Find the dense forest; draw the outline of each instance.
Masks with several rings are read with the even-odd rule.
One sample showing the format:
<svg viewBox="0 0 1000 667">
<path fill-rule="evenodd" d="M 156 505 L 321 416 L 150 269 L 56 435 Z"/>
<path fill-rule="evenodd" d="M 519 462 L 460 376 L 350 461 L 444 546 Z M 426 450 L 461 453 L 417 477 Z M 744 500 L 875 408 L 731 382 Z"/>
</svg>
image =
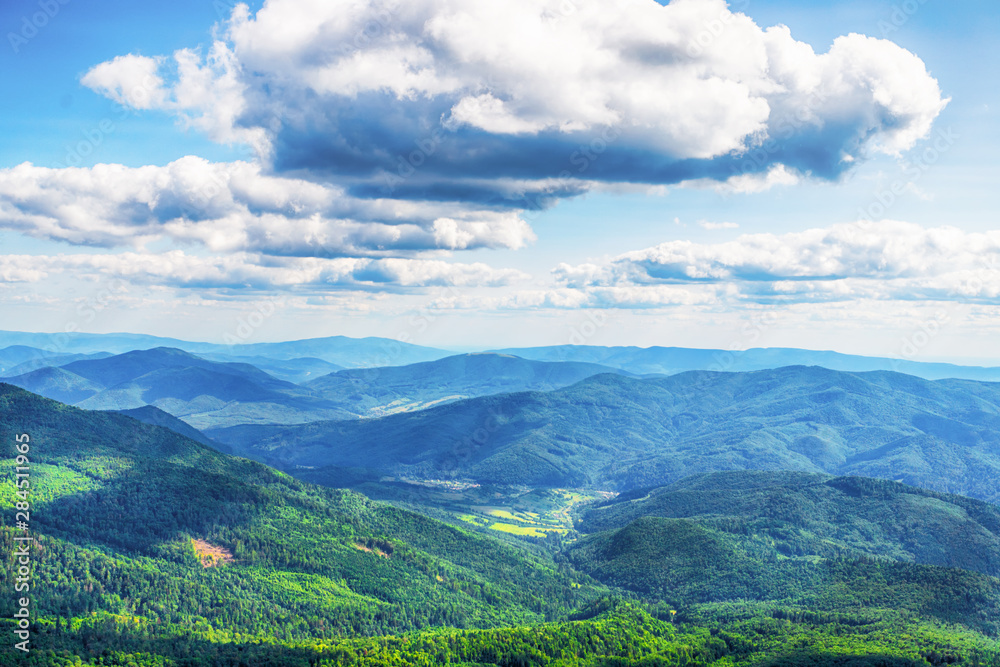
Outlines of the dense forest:
<svg viewBox="0 0 1000 667">
<path fill-rule="evenodd" d="M 998 664 L 1000 581 L 992 577 L 998 562 L 989 539 L 997 513 L 986 504 L 881 482 L 773 474 L 765 483 L 746 477 L 701 479 L 621 497 L 583 513 L 581 526 L 590 533 L 546 549 L 518 540 L 500 540 L 341 490 L 311 485 L 255 462 L 231 457 L 162 427 L 119 414 L 79 410 L 0 384 L 0 423 L 7 461 L 0 484 L 3 527 L 0 534 L 5 561 L 1 585 L 13 591 L 17 497 L 14 493 L 14 434 L 31 433 L 31 529 L 38 542 L 32 553 L 32 653 L 4 650 L 0 664 L 64 665 L 559 665 L 567 666 L 682 665 L 728 666 L 841 665 L 853 667 Z M 912 534 L 940 526 L 978 536 L 976 543 L 942 539 L 919 551 L 907 536 L 878 528 L 877 517 L 912 508 Z M 783 515 L 777 499 L 792 494 L 810 499 L 802 516 Z M 13 637 L 14 594 L 0 599 L 0 614 L 7 636 Z M 878 552 L 864 552 L 856 530 L 878 537 Z M 833 523 L 841 529 L 828 544 L 817 535 Z M 840 494 L 856 500 L 833 517 Z"/>
</svg>

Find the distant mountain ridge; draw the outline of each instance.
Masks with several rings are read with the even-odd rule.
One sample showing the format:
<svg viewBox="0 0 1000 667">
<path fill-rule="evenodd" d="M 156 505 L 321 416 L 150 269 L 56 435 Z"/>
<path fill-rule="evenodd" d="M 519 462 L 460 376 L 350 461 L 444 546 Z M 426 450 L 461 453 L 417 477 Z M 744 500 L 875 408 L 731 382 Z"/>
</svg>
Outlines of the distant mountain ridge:
<svg viewBox="0 0 1000 667">
<path fill-rule="evenodd" d="M 453 476 L 484 483 L 538 486 L 627 489 L 670 483 L 691 474 L 734 469 L 776 469 L 894 479 L 926 488 L 991 500 L 1000 500 L 1000 384 L 953 380 L 930 381 L 891 372 L 848 373 L 813 367 L 788 368 L 742 373 L 691 372 L 663 378 L 639 379 L 609 374 L 593 376 L 567 388 L 549 392 L 525 392 L 469 399 L 418 412 L 356 422 L 319 422 L 301 426 L 249 426 L 210 430 L 206 435 L 233 446 L 239 453 L 291 470 L 297 467 L 366 467 L 384 474 L 434 478 Z"/>
<path fill-rule="evenodd" d="M 535 362 L 506 355 L 488 354 L 461 355 L 407 366 L 338 371 L 299 385 L 277 379 L 256 366 L 241 362 L 212 360 L 172 348 L 154 348 L 104 358 L 75 361 L 59 368 L 42 368 L 6 381 L 48 397 L 87 409 L 124 410 L 152 405 L 201 429 L 226 427 L 239 424 L 298 423 L 327 420 L 348 420 L 416 410 L 465 398 L 504 392 L 530 390 L 546 391 L 568 386 L 584 378 L 603 373 L 628 374 L 622 371 L 592 364 Z M 305 368 L 321 368 L 326 362 L 302 360 Z"/>
<path fill-rule="evenodd" d="M 403 365 L 442 358 L 453 353 L 443 350 L 419 346 L 390 339 L 373 337 L 360 339 L 341 336 L 272 343 L 215 344 L 136 334 L 39 333 L 0 331 L 0 346 L 28 346 L 44 350 L 49 354 L 109 352 L 115 354 L 166 347 L 178 349 L 195 354 L 209 353 L 238 357 L 260 356 L 278 360 L 313 357 L 346 368 L 361 368 L 377 366 Z"/>
<path fill-rule="evenodd" d="M 573 361 L 595 363 L 625 370 L 641 375 L 650 374 L 671 375 L 687 371 L 706 370 L 724 372 L 737 372 L 771 369 L 797 365 L 820 366 L 833 370 L 853 372 L 889 371 L 907 374 L 931 380 L 944 379 L 964 379 L 995 382 L 1000 381 L 1000 367 L 983 367 L 842 354 L 831 351 L 817 351 L 792 348 L 757 348 L 739 351 L 669 347 L 609 347 L 564 345 L 545 347 L 500 349 L 496 352 L 542 361 Z"/>
<path fill-rule="evenodd" d="M 59 368 L 44 368 L 16 377 L 4 379 L 9 383 L 50 398 L 93 410 L 127 410 L 153 405 L 199 429 L 246 423 L 298 423 L 321 419 L 351 419 L 355 416 L 298 385 L 280 380 L 249 364 L 211 361 L 175 348 L 154 348 L 98 359 L 76 361 Z"/>
<path fill-rule="evenodd" d="M 631 375 L 627 372 L 595 364 L 572 362 L 551 363 L 527 360 L 515 356 L 490 353 L 473 353 L 410 365 L 380 368 L 342 370 L 303 384 L 307 388 L 329 400 L 341 403 L 345 409 L 357 412 L 361 416 L 379 416 L 396 412 L 409 412 L 439 404 L 467 398 L 518 391 L 547 391 L 568 386 L 588 377 L 603 373 Z"/>
<path fill-rule="evenodd" d="M 579 345 L 478 350 L 512 355 L 533 361 L 594 363 L 638 375 L 668 375 L 694 370 L 732 372 L 771 369 L 794 365 L 821 366 L 834 370 L 861 372 L 881 370 L 904 373 L 931 380 L 949 378 L 982 381 L 1000 381 L 1000 367 L 985 367 L 947 363 L 920 362 L 910 358 L 883 358 L 790 348 L 756 348 L 743 351 L 670 347 L 606 347 Z M 268 359 L 272 362 L 314 359 L 348 369 L 407 365 L 441 359 L 456 354 L 447 350 L 419 346 L 385 338 L 354 338 L 339 336 L 273 343 L 215 344 L 136 334 L 55 334 L 0 331 L 0 346 L 31 346 L 47 356 L 105 352 L 119 354 L 135 350 L 169 347 L 228 361 L 244 358 L 249 363 L 255 362 L 248 358 Z M 269 372 L 290 381 L 299 382 L 315 379 L 320 366 L 312 367 L 299 361 L 296 368 L 276 364 Z M 0 368 L 11 368 L 14 364 L 5 366 L 3 353 L 0 349 Z"/>
</svg>

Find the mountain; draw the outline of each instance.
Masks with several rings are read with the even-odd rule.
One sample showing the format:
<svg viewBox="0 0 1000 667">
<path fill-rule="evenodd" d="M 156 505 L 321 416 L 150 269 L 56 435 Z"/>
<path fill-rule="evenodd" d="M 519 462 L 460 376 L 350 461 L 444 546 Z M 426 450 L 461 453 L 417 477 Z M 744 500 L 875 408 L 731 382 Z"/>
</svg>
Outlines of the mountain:
<svg viewBox="0 0 1000 667">
<path fill-rule="evenodd" d="M 632 491 L 585 511 L 577 527 L 584 533 L 601 533 L 620 530 L 643 518 L 655 518 L 696 525 L 766 543 L 777 557 L 810 558 L 878 557 L 903 562 L 958 568 L 1000 577 L 1000 508 L 982 501 L 929 491 L 886 480 L 801 473 L 762 471 L 740 471 L 697 475 L 664 487 Z"/>
<path fill-rule="evenodd" d="M 591 377 L 573 386 L 551 392 L 526 392 L 470 399 L 418 412 L 356 422 L 320 422 L 298 426 L 248 426 L 208 431 L 208 436 L 233 446 L 239 453 L 286 468 L 365 467 L 386 475 L 438 479 L 451 476 L 489 484 L 626 489 L 670 483 L 692 474 L 735 469 L 773 469 L 888 478 L 927 488 L 990 500 L 1000 499 L 1000 384 L 953 380 L 930 381 L 890 372 L 847 373 L 812 367 L 793 367 L 745 373 L 690 372 L 657 379 L 638 379 L 608 374 Z"/>
<path fill-rule="evenodd" d="M 18 376 L 45 367 L 56 367 L 79 360 L 104 358 L 111 355 L 106 352 L 99 352 L 92 354 L 55 354 L 42 349 L 15 345 L 0 350 L 0 376 Z"/>
<path fill-rule="evenodd" d="M 796 365 L 819 366 L 832 370 L 852 372 L 893 371 L 932 380 L 941 379 L 964 379 L 995 382 L 1000 381 L 1000 367 L 980 367 L 940 363 L 918 362 L 905 359 L 870 357 L 843 354 L 830 351 L 817 351 L 788 348 L 759 348 L 733 352 L 725 350 L 664 347 L 608 347 L 563 345 L 546 347 L 502 349 L 497 352 L 540 361 L 573 361 L 599 364 L 628 371 L 638 375 L 662 374 L 671 375 L 688 371 L 702 370 L 736 372 L 772 369 Z"/>
<path fill-rule="evenodd" d="M 70 621 L 98 613 L 134 615 L 167 631 L 183 627 L 279 638 L 323 637 L 411 630 L 426 625 L 495 626 L 503 623 L 540 621 L 566 612 L 578 600 L 592 599 L 594 588 L 569 573 L 561 573 L 534 554 L 409 513 L 373 503 L 358 495 L 304 484 L 255 462 L 226 456 L 175 432 L 115 413 L 82 411 L 0 383 L 0 426 L 10 437 L 9 451 L 13 451 L 14 434 L 30 434 L 32 531 L 44 546 L 32 575 L 39 584 L 32 597 L 33 615 Z M 1 499 L 7 527 L 13 525 L 13 483 L 5 478 Z M 11 570 L 5 568 L 0 580 L 13 586 Z M 9 547 L 13 528 L 0 528 Z M 5 615 L 13 600 L 0 601 Z M 13 467 L 2 475 L 13 480 Z"/>
<path fill-rule="evenodd" d="M 409 412 L 465 398 L 519 391 L 547 391 L 568 386 L 593 375 L 610 372 L 621 374 L 625 372 L 598 365 L 572 362 L 556 363 L 531 361 L 508 355 L 481 353 L 454 356 L 439 360 L 403 366 L 339 371 L 303 384 L 307 388 L 332 401 L 338 401 L 343 408 L 367 417 L 400 412 Z"/>
<path fill-rule="evenodd" d="M 263 357 L 284 361 L 302 358 L 318 358 L 328 363 L 347 368 L 360 368 L 376 366 L 403 365 L 433 360 L 449 356 L 450 352 L 382 338 L 357 339 L 340 336 L 274 343 L 219 344 L 183 341 L 177 339 L 137 334 L 37 333 L 0 331 L 0 346 L 29 346 L 45 350 L 49 354 L 86 353 L 107 352 L 118 354 L 136 350 L 147 350 L 157 348 L 173 348 L 196 354 L 216 354 L 234 357 Z"/>
<path fill-rule="evenodd" d="M 800 600 L 816 611 L 840 609 L 878 598 L 884 603 L 906 599 L 900 606 L 950 622 L 976 613 L 978 595 L 1000 603 L 1000 510 L 993 505 L 957 496 L 934 493 L 888 481 L 782 472 L 732 472 L 695 476 L 666 487 L 625 495 L 586 512 L 581 529 L 592 533 L 568 548 L 567 561 L 609 585 L 621 586 L 646 595 L 662 596 L 676 604 L 715 603 L 736 600 Z M 982 614 L 978 619 L 989 632 L 1000 632 L 1000 623 L 994 614 Z M 921 601 L 905 592 L 919 588 L 928 596 Z"/>
<path fill-rule="evenodd" d="M 12 384 L 51 398 L 94 410 L 123 410 L 153 405 L 199 429 L 249 423 L 298 423 L 319 419 L 348 419 L 354 416 L 297 385 L 277 379 L 249 364 L 213 362 L 177 349 L 155 348 L 99 359 L 73 362 L 61 368 L 46 368 L 6 380 Z"/>
<path fill-rule="evenodd" d="M 104 386 L 58 367 L 44 367 L 15 377 L 5 378 L 7 382 L 60 402 L 71 404 L 86 400 L 102 391 Z"/>
<path fill-rule="evenodd" d="M 318 358 L 345 368 L 360 368 L 405 365 L 438 359 L 451 355 L 447 351 L 405 343 L 390 339 L 372 337 L 357 339 L 341 336 L 274 343 L 239 344 L 230 346 L 214 346 L 210 350 L 203 344 L 191 344 L 192 351 L 215 352 L 239 356 L 260 356 L 281 360 L 287 360 L 304 357 Z"/>
<path fill-rule="evenodd" d="M 147 405 L 142 407 L 115 411 L 120 414 L 130 417 L 144 423 L 166 428 L 184 437 L 224 453 L 233 453 L 227 445 L 213 441 L 202 433 L 185 422 L 151 405 Z"/>
<path fill-rule="evenodd" d="M 245 361 L 253 360 L 269 368 L 279 367 L 287 374 L 305 375 L 334 366 L 318 359 L 269 360 L 261 357 L 214 356 L 238 361 L 213 360 L 171 348 L 156 348 L 91 360 L 75 361 L 60 368 L 45 368 L 12 378 L 8 382 L 48 397 L 88 409 L 123 410 L 152 404 L 198 428 L 217 428 L 241 424 L 290 424 L 332 419 L 347 420 L 415 410 L 471 396 L 518 390 L 548 390 L 570 385 L 584 378 L 605 372 L 626 373 L 592 364 L 533 362 L 500 354 L 461 355 L 410 366 L 341 370 L 300 385 L 281 380 Z"/>
<path fill-rule="evenodd" d="M 249 364 L 281 380 L 298 384 L 304 383 L 344 369 L 344 367 L 316 358 L 273 359 L 261 356 L 237 356 L 214 353 L 201 353 L 201 357 L 212 361 Z"/>
<path fill-rule="evenodd" d="M 912 563 L 855 559 L 808 561 L 783 555 L 773 569 L 778 580 L 761 582 L 756 554 L 766 554 L 768 539 L 795 516 L 781 513 L 772 524 L 752 518 L 765 511 L 751 501 L 733 506 L 728 522 L 690 512 L 689 519 L 636 519 L 611 553 L 600 542 L 611 530 L 588 536 L 553 559 L 539 551 L 519 548 L 343 491 L 311 486 L 254 462 L 224 455 L 174 432 L 115 413 L 81 411 L 0 383 L 0 432 L 9 434 L 7 453 L 14 453 L 14 435 L 31 434 L 21 451 L 30 470 L 30 534 L 40 545 L 31 552 L 31 654 L 1 653 L 0 664 L 233 665 L 403 667 L 439 664 L 574 667 L 686 665 L 693 667 L 778 667 L 783 666 L 908 667 L 993 665 L 1000 657 L 995 610 L 1000 596 L 1000 581 L 975 572 Z M 852 505 L 843 522 L 864 532 L 866 517 L 878 522 L 877 498 L 910 495 L 942 502 L 941 511 L 923 518 L 915 511 L 913 531 L 988 528 L 988 512 L 978 504 L 864 481 L 828 493 L 871 494 L 870 505 Z M 716 573 L 731 575 L 733 563 L 748 567 L 744 581 L 791 593 L 791 598 L 689 603 L 682 600 Z M 16 528 L 15 468 L 0 470 L 0 538 L 8 554 L 15 554 L 26 531 Z M 663 493 L 787 486 L 789 495 L 837 480 L 793 478 L 790 482 L 689 481 Z M 605 578 L 612 558 L 633 601 L 615 600 L 618 590 L 600 585 L 573 565 Z M 641 590 L 645 582 L 661 582 L 669 562 L 691 573 L 675 591 Z M 689 520 L 712 539 L 640 523 Z M 15 597 L 0 598 L 0 624 L 14 637 Z M 750 546 L 736 523 L 741 520 L 772 532 Z M 596 512 L 617 512 L 616 506 L 661 497 L 658 489 L 637 498 L 621 498 Z M 0 585 L 14 590 L 15 570 L 1 568 Z M 941 536 L 936 544 L 958 554 L 964 543 Z M 843 499 L 815 491 L 818 508 Z M 715 512 L 720 501 L 707 496 L 707 510 Z M 719 589 L 734 590 L 727 578 L 718 579 Z"/>
</svg>

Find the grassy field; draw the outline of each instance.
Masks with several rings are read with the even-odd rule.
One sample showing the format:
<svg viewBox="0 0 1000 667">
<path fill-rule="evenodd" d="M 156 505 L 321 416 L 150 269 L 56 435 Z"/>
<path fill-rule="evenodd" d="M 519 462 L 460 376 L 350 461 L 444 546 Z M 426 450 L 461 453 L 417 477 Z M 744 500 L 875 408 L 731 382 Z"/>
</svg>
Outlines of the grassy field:
<svg viewBox="0 0 1000 667">
<path fill-rule="evenodd" d="M 572 537 L 574 531 L 573 512 L 582 504 L 610 497 L 611 494 L 562 489 L 540 489 L 512 495 L 505 499 L 505 504 L 475 505 L 469 506 L 469 511 L 458 514 L 457 518 L 468 524 L 498 532 L 524 537 L 543 538 L 550 533 Z"/>
</svg>

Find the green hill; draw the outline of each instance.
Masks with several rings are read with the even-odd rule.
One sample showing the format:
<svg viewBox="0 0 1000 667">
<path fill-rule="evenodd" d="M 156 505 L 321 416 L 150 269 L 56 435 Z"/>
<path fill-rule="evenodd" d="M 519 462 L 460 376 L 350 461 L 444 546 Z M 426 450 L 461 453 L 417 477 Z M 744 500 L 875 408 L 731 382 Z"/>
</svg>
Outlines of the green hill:
<svg viewBox="0 0 1000 667">
<path fill-rule="evenodd" d="M 80 619 L 94 612 L 135 616 L 155 624 L 211 629 L 221 635 L 269 635 L 279 628 L 279 638 L 341 636 L 347 633 L 372 634 L 438 625 L 483 627 L 557 617 L 588 596 L 590 589 L 573 586 L 577 580 L 532 554 L 416 515 L 373 503 L 360 495 L 304 484 L 255 462 L 226 456 L 171 431 L 114 413 L 81 411 L 6 385 L 0 385 L 0 427 L 7 436 L 6 453 L 11 456 L 15 432 L 31 435 L 32 526 L 42 545 L 35 568 L 37 612 L 45 618 Z M 14 524 L 13 466 L 7 466 L 1 479 L 5 527 Z M 3 617 L 11 618 L 13 599 L 8 595 L 0 604 Z M 3 528 L 4 545 L 12 548 L 13 528 Z M 203 560 L 214 552 L 217 566 L 203 567 Z M 2 574 L 3 586 L 14 586 L 7 567 Z"/>
<path fill-rule="evenodd" d="M 960 568 L 1000 577 L 1000 510 L 995 505 L 959 496 L 937 493 L 889 481 L 857 477 L 834 477 L 815 474 L 753 471 L 702 474 L 662 488 L 634 491 L 586 511 L 578 525 L 582 532 L 594 533 L 620 529 L 639 519 L 651 517 L 696 521 L 740 535 L 756 535 L 764 538 L 775 551 L 785 557 L 879 557 L 900 561 Z"/>
<path fill-rule="evenodd" d="M 622 508 L 661 498 L 658 490 L 593 510 L 629 523 L 572 544 L 557 564 L 540 552 L 522 549 L 369 500 L 354 493 L 309 485 L 252 461 L 226 456 L 172 431 L 115 413 L 81 411 L 0 383 L 0 425 L 7 462 L 0 483 L 3 553 L 14 554 L 15 518 L 13 435 L 30 433 L 31 527 L 40 544 L 32 554 L 32 654 L 1 653 L 0 665 L 321 665 L 343 667 L 427 667 L 440 664 L 469 665 L 778 667 L 787 666 L 915 667 L 995 664 L 997 580 L 972 572 L 902 562 L 788 557 L 765 539 L 745 535 L 717 517 L 629 519 Z M 679 484 L 674 492 L 760 489 L 760 481 L 735 483 L 731 480 Z M 887 486 L 892 493 L 937 499 L 974 514 L 981 504 Z M 607 580 L 618 576 L 628 603 L 601 596 L 611 593 L 575 567 Z M 0 624 L 9 635 L 14 600 L 6 595 L 0 603 Z M 792 476 L 791 492 L 836 481 Z M 778 564 L 771 578 L 754 577 L 769 554 Z M 9 556 L 0 583 L 12 591 L 14 570 Z M 702 603 L 731 598 L 734 591 L 757 592 L 753 600 Z M 806 578 L 789 576 L 785 562 L 797 572 L 815 572 Z M 988 526 L 986 510 L 976 525 Z"/>
<path fill-rule="evenodd" d="M 598 375 L 561 390 L 500 395 L 467 400 L 414 413 L 352 423 L 324 422 L 292 427 L 254 426 L 208 431 L 209 436 L 233 446 L 238 452 L 291 470 L 296 466 L 366 467 L 387 475 L 435 478 L 451 475 L 483 483 L 626 489 L 666 484 L 697 473 L 738 469 L 787 470 L 892 479 L 927 488 L 991 500 L 1000 498 L 1000 384 L 953 380 L 930 381 L 894 373 L 846 373 L 811 367 L 793 367 L 746 373 L 691 372 L 665 378 L 638 379 L 613 375 Z"/>
<path fill-rule="evenodd" d="M 960 622 L 993 634 L 1000 632 L 1000 511 L 995 506 L 966 498 L 935 493 L 882 480 L 773 472 L 732 472 L 697 476 L 664 488 L 629 493 L 585 512 L 579 528 L 589 534 L 566 551 L 567 562 L 605 583 L 678 605 L 773 600 L 818 611 L 840 611 L 870 607 L 902 609 L 948 622 Z"/>
</svg>

